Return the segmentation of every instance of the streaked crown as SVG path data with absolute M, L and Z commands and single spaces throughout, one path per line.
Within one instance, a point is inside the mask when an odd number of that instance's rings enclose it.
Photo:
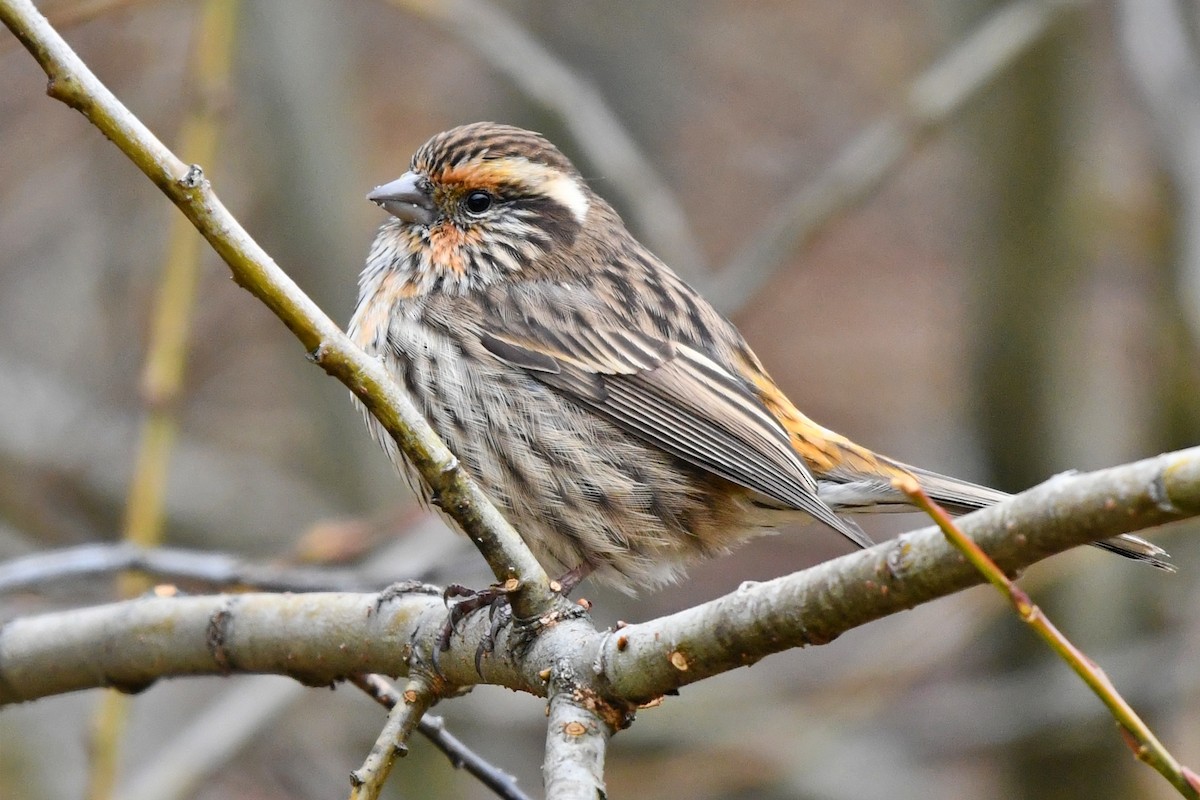
M 411 170 L 427 175 L 438 175 L 472 163 L 516 158 L 578 176 L 576 168 L 553 144 L 536 132 L 494 122 L 478 122 L 457 127 L 435 135 L 417 150 L 413 157 Z

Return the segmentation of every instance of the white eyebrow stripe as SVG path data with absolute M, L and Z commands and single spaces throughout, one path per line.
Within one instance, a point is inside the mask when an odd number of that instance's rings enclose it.
M 568 209 L 580 225 L 584 224 L 590 207 L 590 203 L 578 179 L 573 176 L 554 171 L 542 177 L 539 188 L 543 193 Z

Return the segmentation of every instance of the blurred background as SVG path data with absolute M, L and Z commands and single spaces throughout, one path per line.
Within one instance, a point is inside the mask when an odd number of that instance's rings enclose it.
M 40 4 L 102 81 L 186 162 L 200 161 L 226 206 L 334 320 L 349 320 L 359 269 L 382 213 L 363 194 L 404 171 L 413 150 L 436 131 L 487 118 L 540 130 L 561 146 L 646 243 L 732 315 L 790 397 L 812 418 L 875 449 L 926 467 L 1018 491 L 1063 470 L 1104 467 L 1200 442 L 1200 13 L 1185 0 L 1082 2 L 704 0 L 690 3 L 419 0 L 63 1 Z M 175 208 L 79 114 L 44 96 L 46 77 L 10 34 L 0 31 L 0 559 L 132 536 L 241 556 L 258 563 L 356 566 L 382 583 L 408 577 L 481 584 L 489 577 L 475 552 L 420 511 L 368 436 L 343 387 L 309 364 L 296 341 L 184 227 Z M 613 739 L 606 772 L 613 798 L 1164 798 L 1176 796 L 1156 774 L 1135 762 L 1097 699 L 983 588 L 859 629 L 824 647 L 786 653 L 684 690 Z M 167 681 L 124 704 L 95 691 L 0 711 L 0 797 L 307 798 L 342 796 L 382 724 L 383 712 L 350 687 L 325 692 L 270 677 Z M 1200 550 L 1184 525 L 1153 534 L 1181 567 L 1173 577 L 1084 548 L 1031 568 L 1023 583 L 1069 635 L 1101 664 L 1181 761 L 1200 766 Z M 840 538 L 815 528 L 761 540 L 693 572 L 687 583 L 632 600 L 584 585 L 598 624 L 648 619 L 845 552 Z M 484 686 L 439 708 L 456 734 L 539 796 L 544 701 Z M 140 587 L 108 576 L 49 581 L 0 596 L 0 619 L 112 600 Z M 390 781 L 391 798 L 491 797 L 419 738 Z M 187 358 L 167 354 L 146 377 L 147 356 L 173 337 L 156 312 L 183 334 Z M 881 538 L 924 523 L 906 516 L 864 521 Z

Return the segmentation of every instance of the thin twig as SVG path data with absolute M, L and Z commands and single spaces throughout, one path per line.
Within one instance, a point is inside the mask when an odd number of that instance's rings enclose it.
M 0 595 L 39 589 L 56 582 L 111 575 L 125 571 L 137 572 L 156 581 L 193 581 L 218 589 L 248 587 L 264 591 L 299 592 L 328 591 L 372 591 L 382 587 L 381 581 L 357 570 L 253 563 L 228 554 L 172 548 L 146 548 L 127 542 L 85 544 L 74 547 L 31 554 L 0 563 Z
M 932 518 L 946 537 L 989 582 L 1008 599 L 1020 619 L 1031 627 L 1104 703 L 1116 721 L 1127 743 L 1136 757 L 1156 770 L 1185 797 L 1200 800 L 1200 777 L 1176 760 L 1121 695 L 1102 669 L 1066 638 L 1024 591 L 1017 586 L 978 544 L 964 534 L 946 512 L 931 499 L 913 477 L 896 478 L 892 483 Z
M 908 87 L 897 110 L 889 113 L 855 137 L 817 178 L 780 202 L 778 211 L 745 240 L 744 244 L 705 289 L 705 294 L 723 311 L 737 310 L 787 262 L 789 256 L 840 215 L 875 195 L 876 188 L 939 128 L 949 121 L 965 104 L 1043 36 L 1048 29 L 1066 13 L 1080 7 L 1084 0 L 1018 0 L 992 14 Z
M 424 736 L 448 758 L 454 767 L 464 769 L 504 800 L 532 800 L 517 785 L 516 778 L 486 761 L 446 729 L 443 718 L 426 714 L 420 719 L 417 729 Z M 387 709 L 392 709 L 401 699 L 400 694 L 384 677 L 374 674 L 365 674 L 352 677 L 350 681 Z
M 664 180 L 596 88 L 558 58 L 501 8 L 485 0 L 448 0 L 440 3 L 423 0 L 388 0 L 392 4 L 438 25 L 460 39 L 508 79 L 528 98 L 557 116 L 599 175 L 617 192 L 631 212 L 634 225 L 658 254 L 686 275 L 700 279 L 708 270 L 681 206 Z
M 427 682 L 417 676 L 410 679 L 399 699 L 389 710 L 387 720 L 362 766 L 351 773 L 352 789 L 349 800 L 378 800 L 396 758 L 407 755 L 409 738 L 437 697 Z

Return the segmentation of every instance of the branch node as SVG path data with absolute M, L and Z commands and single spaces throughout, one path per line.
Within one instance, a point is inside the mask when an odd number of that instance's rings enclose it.
M 200 188 L 205 184 L 205 178 L 203 170 L 198 164 L 192 164 L 188 168 L 184 175 L 179 180 L 180 186 L 186 189 L 192 190 Z
M 206 646 L 210 653 L 214 662 L 222 673 L 228 675 L 233 671 L 234 667 L 230 653 L 227 647 L 229 635 L 229 627 L 233 618 L 232 607 L 233 598 L 227 598 L 225 602 L 210 616 L 206 632 Z

